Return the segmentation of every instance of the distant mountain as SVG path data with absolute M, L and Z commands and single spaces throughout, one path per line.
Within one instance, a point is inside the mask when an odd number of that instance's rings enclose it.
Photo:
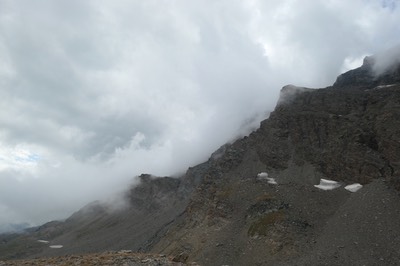
M 183 263 L 197 262 L 201 265 L 397 265 L 400 260 L 400 197 L 400 64 L 395 64 L 378 74 L 374 71 L 375 57 L 367 57 L 361 67 L 340 75 L 334 85 L 323 89 L 312 89 L 288 85 L 281 90 L 281 97 L 275 109 L 259 128 L 248 136 L 223 146 L 210 156 L 209 160 L 188 170 L 181 178 L 142 176 L 140 185 L 126 192 L 127 206 L 116 210 L 98 203 L 88 205 L 63 222 L 52 222 L 22 234 L 0 236 L 0 259 L 50 256 L 127 249 L 135 251 L 166 254 Z M 63 248 L 49 248 L 53 244 Z
M 16 232 L 20 232 L 25 229 L 31 226 L 27 223 L 20 223 L 16 224 L 10 223 L 11 224 L 6 224 L 0 225 L 0 233 L 10 232 L 14 233 Z

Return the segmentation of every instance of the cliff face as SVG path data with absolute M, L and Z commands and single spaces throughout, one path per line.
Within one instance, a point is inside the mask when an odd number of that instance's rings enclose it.
M 204 163 L 191 168 L 180 179 L 140 176 L 141 184 L 127 192 L 126 197 L 128 204 L 125 208 L 111 212 L 104 206 L 96 204 L 78 212 L 64 222 L 50 223 L 24 235 L 3 237 L 0 252 L 4 258 L 68 254 L 123 249 L 167 254 L 182 262 L 198 262 L 202 265 L 267 265 L 395 265 L 400 259 L 400 240 L 395 232 L 400 232 L 400 213 L 398 192 L 400 185 L 400 67 L 396 65 L 377 76 L 374 67 L 375 58 L 366 58 L 362 67 L 340 75 L 334 85 L 323 89 L 311 89 L 289 85 L 282 88 L 280 100 L 268 119 L 261 123 L 260 128 L 246 137 L 221 147 Z M 323 191 L 315 187 L 322 178 L 339 181 L 341 186 L 331 191 Z M 64 249 L 49 250 L 34 242 L 45 237 L 52 242 L 63 243 Z M 364 185 L 360 191 L 352 193 L 344 189 L 345 185 L 356 182 Z M 28 241 L 31 245 L 23 254 L 15 249 Z
M 311 166 L 315 176 L 320 177 L 321 175 L 329 179 L 366 184 L 376 178 L 384 178 L 391 181 L 396 188 L 400 190 L 399 169 L 400 155 L 397 151 L 400 141 L 400 84 L 393 84 L 389 83 L 372 87 L 344 88 L 336 86 L 324 89 L 303 91 L 279 104 L 269 118 L 262 123 L 259 131 L 254 134 L 257 144 L 257 152 L 263 162 L 272 168 L 286 170 L 291 167 L 303 168 L 304 165 Z M 318 182 L 315 178 L 309 182 Z M 341 77 L 342 83 L 347 82 Z

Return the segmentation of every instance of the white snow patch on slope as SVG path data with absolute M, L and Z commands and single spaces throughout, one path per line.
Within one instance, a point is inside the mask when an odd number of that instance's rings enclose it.
M 380 85 L 372 89 L 374 89 L 374 90 L 387 88 L 392 87 L 397 85 L 399 84 L 390 84 L 388 85 Z
M 264 179 L 264 180 L 268 178 L 268 173 L 264 172 L 260 172 L 262 173 L 257 174 L 257 179 L 261 180 Z
M 272 178 L 268 177 L 268 173 L 264 172 L 260 172 L 262 173 L 257 174 L 257 179 L 260 180 L 268 180 L 266 181 L 270 184 L 274 184 L 274 185 L 278 184 L 274 178 Z
M 48 244 L 49 242 L 50 241 L 42 240 L 37 240 L 37 242 L 44 243 L 44 244 Z
M 323 190 L 332 190 L 337 188 L 340 187 L 340 183 L 339 183 L 336 181 L 325 179 L 320 179 L 320 184 L 318 185 L 313 185 L 316 187 Z
M 353 183 L 355 184 L 348 185 L 344 188 L 347 190 L 351 192 L 356 192 L 363 187 L 362 185 L 358 183 Z
M 63 248 L 63 245 L 51 245 L 48 247 L 55 249 Z

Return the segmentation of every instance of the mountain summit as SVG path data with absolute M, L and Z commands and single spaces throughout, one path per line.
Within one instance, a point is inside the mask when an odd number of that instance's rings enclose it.
M 321 89 L 312 89 L 287 85 L 281 91 L 281 97 L 275 109 L 259 128 L 248 136 L 221 147 L 205 162 L 189 169 L 181 178 L 141 176 L 141 184 L 127 191 L 125 197 L 128 205 L 116 210 L 95 202 L 82 209 L 63 222 L 52 222 L 18 235 L 5 235 L 1 236 L 0 253 L 2 259 L 41 257 L 125 249 L 169 255 L 177 262 L 205 265 L 396 265 L 400 260 L 400 211 L 399 207 L 400 172 L 400 64 L 393 64 L 383 70 L 375 67 L 380 58 L 366 57 L 362 66 L 339 76 L 333 86 Z M 56 244 L 59 248 L 48 248 Z
M 400 83 L 400 55 L 394 54 L 394 57 L 386 58 L 391 55 L 385 54 L 378 56 L 369 56 L 365 57 L 363 61 L 363 65 L 357 69 L 351 70 L 339 76 L 333 86 L 338 88 L 359 87 L 363 89 L 367 89 L 375 87 L 381 85 L 388 85 Z M 400 48 L 397 49 L 400 51 Z

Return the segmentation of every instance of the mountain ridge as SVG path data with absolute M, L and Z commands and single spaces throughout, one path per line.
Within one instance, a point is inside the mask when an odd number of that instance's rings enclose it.
M 203 265 L 301 265 L 319 264 L 340 265 L 356 264 L 393 265 L 400 259 L 400 240 L 392 233 L 400 230 L 396 222 L 400 217 L 398 192 L 400 188 L 400 156 L 397 152 L 400 141 L 400 65 L 396 65 L 377 76 L 374 75 L 374 57 L 367 57 L 361 67 L 340 75 L 332 86 L 321 89 L 312 89 L 290 85 L 282 87 L 280 100 L 268 119 L 262 121 L 259 128 L 248 136 L 220 148 L 205 162 L 190 168 L 181 178 L 140 176 L 141 184 L 127 191 L 125 198 L 129 204 L 123 209 L 111 211 L 98 203 L 80 210 L 64 222 L 51 222 L 25 234 L 1 237 L 0 259 L 39 257 L 123 249 L 166 254 L 183 263 L 197 262 Z M 336 180 L 343 186 L 331 191 L 322 191 L 315 187 L 321 178 Z M 36 241 L 42 238 L 64 246 L 60 249 L 50 249 Z M 351 193 L 344 189 L 344 184 L 360 183 L 364 186 L 359 192 Z M 263 172 L 279 184 L 274 185 L 258 177 Z M 369 230 L 365 236 L 358 228 Z M 366 196 L 370 204 L 363 204 Z M 378 246 L 370 245 L 375 241 Z

